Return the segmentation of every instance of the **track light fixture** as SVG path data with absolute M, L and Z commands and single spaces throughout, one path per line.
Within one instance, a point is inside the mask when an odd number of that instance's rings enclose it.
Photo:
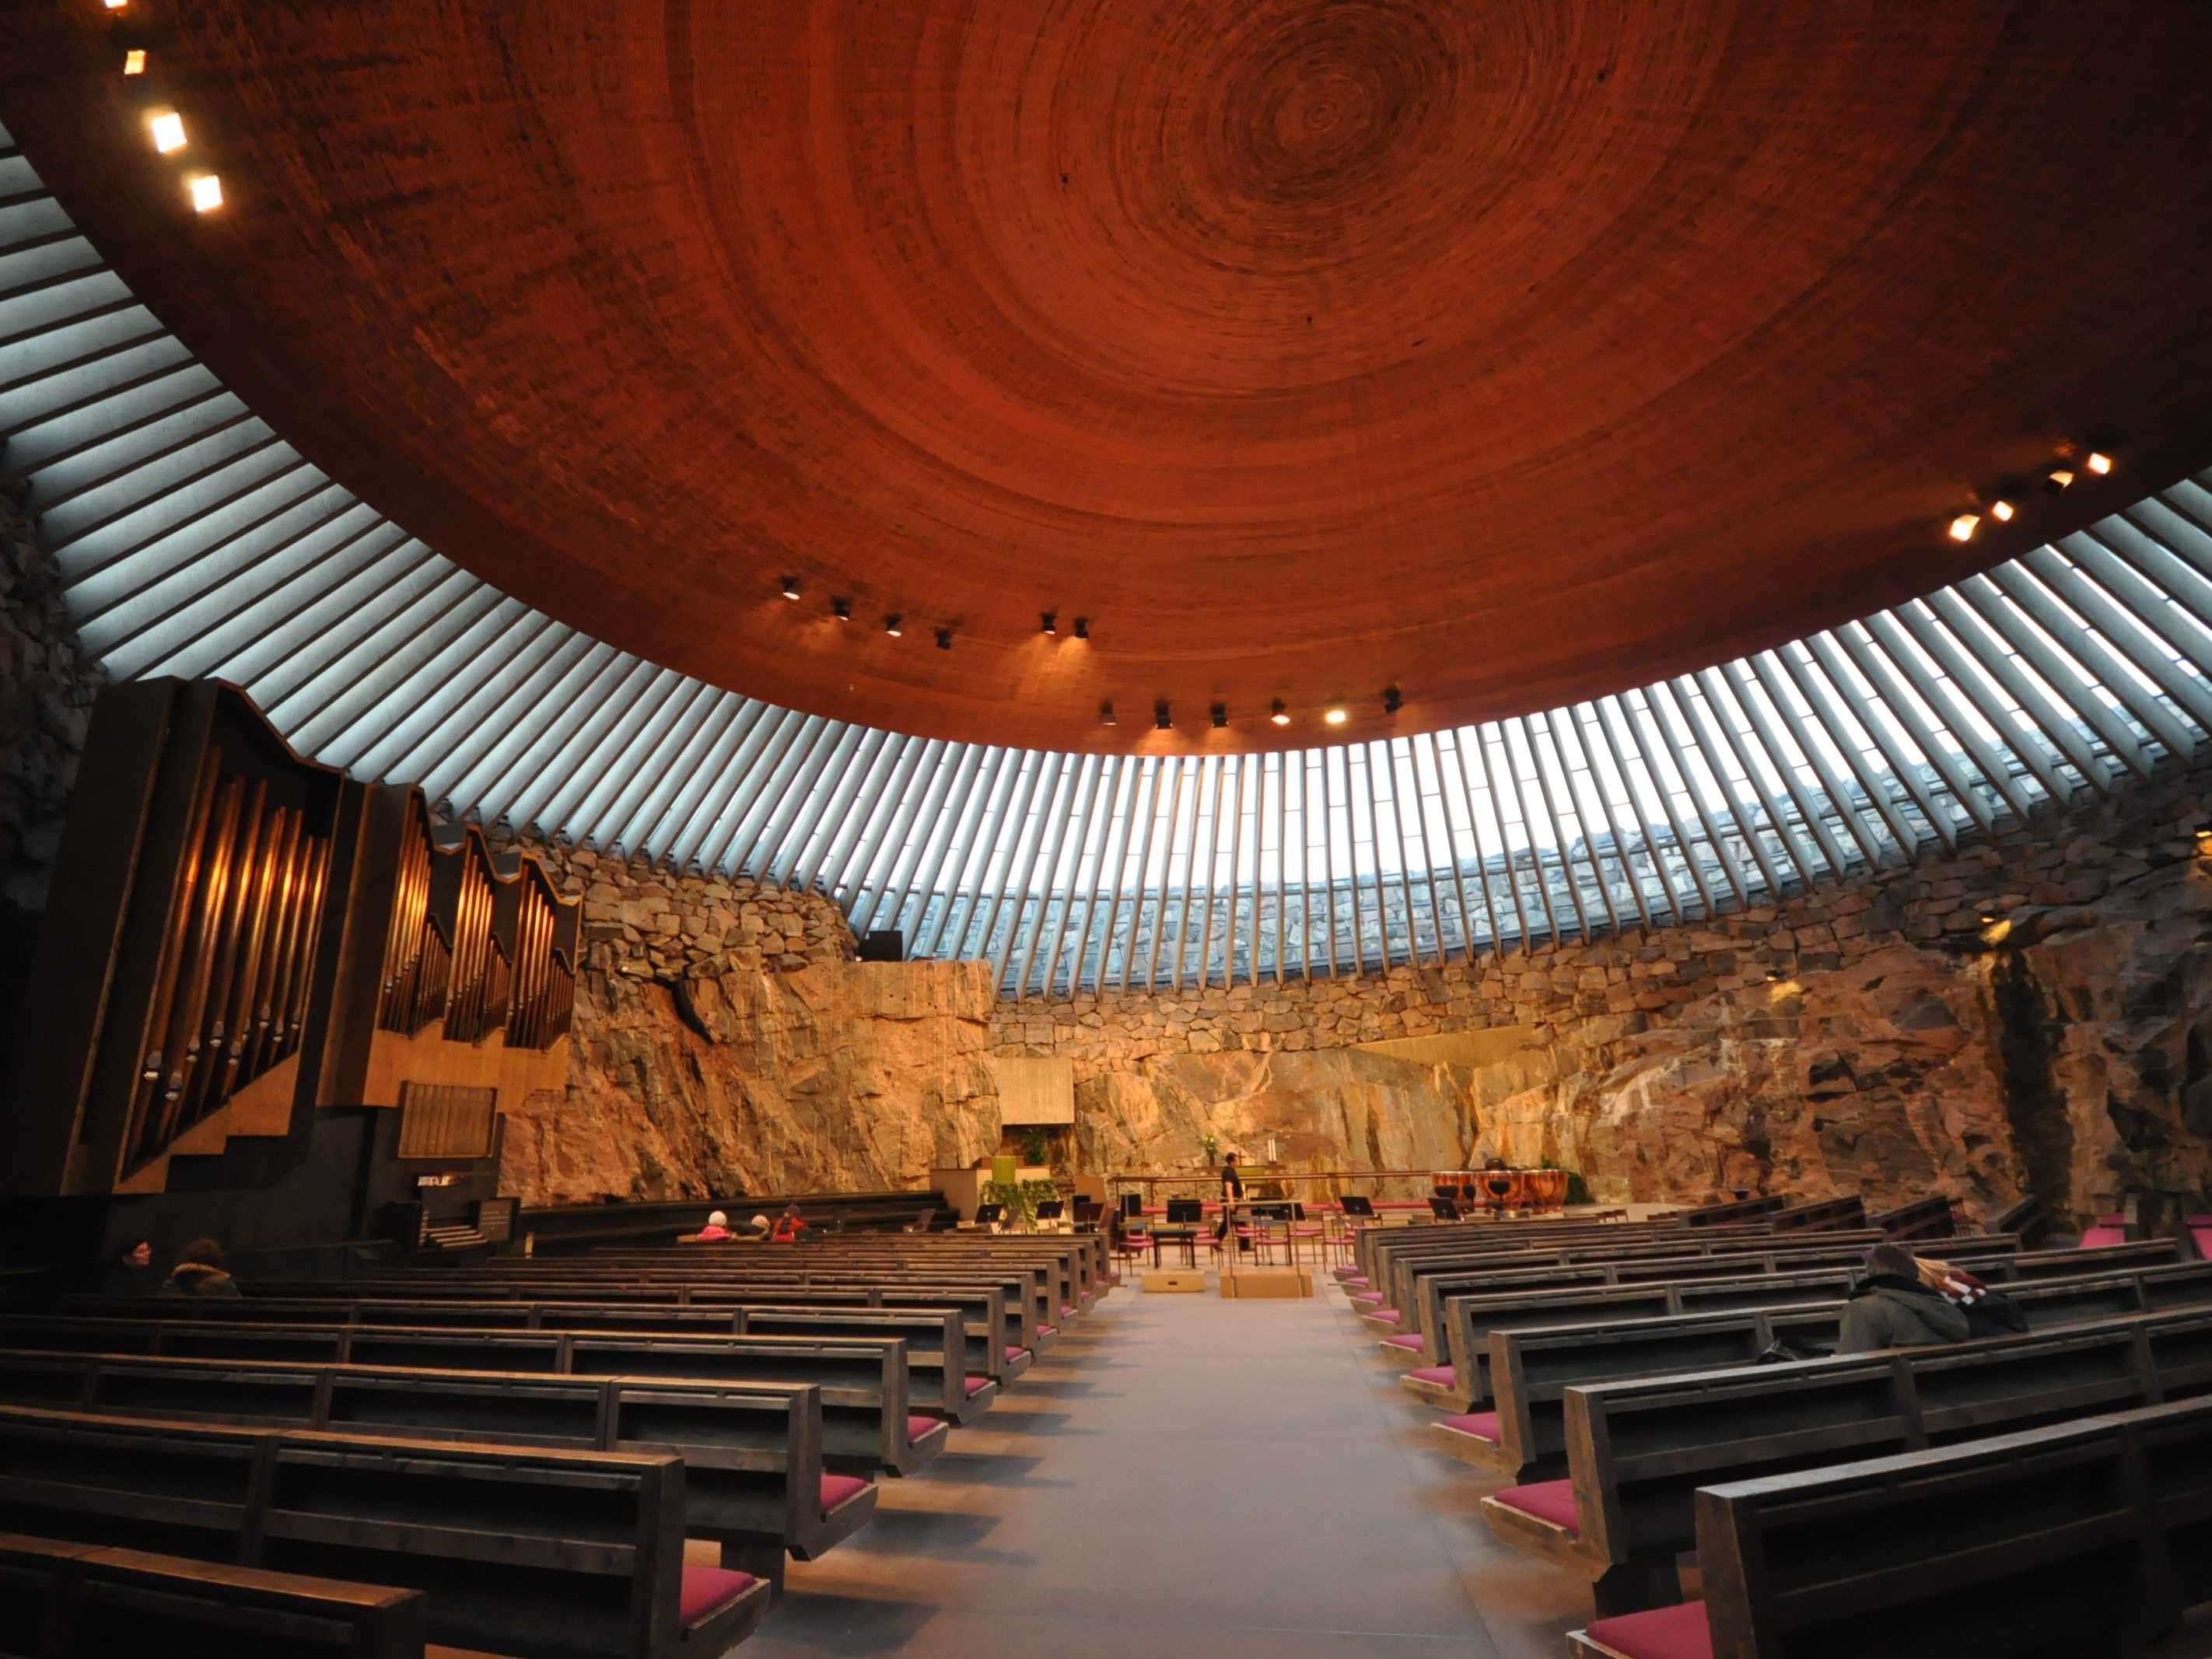
M 1100 712 L 1100 723 L 1103 726 L 1111 727 L 1117 724 L 1113 704 L 1110 701 L 1102 703 Z
M 788 601 L 797 601 L 801 596 L 801 587 L 799 579 L 794 575 L 787 575 L 781 578 L 780 587 L 782 596 Z
M 850 622 L 852 616 L 852 604 L 848 598 L 838 597 L 832 599 L 832 609 L 834 617 L 841 622 Z
M 1348 718 L 1348 712 L 1341 707 L 1333 707 L 1326 711 L 1323 717 L 1326 724 L 1334 726 L 1338 726 L 1346 723 Z
M 1273 702 L 1270 717 L 1272 723 L 1279 726 L 1287 726 L 1291 721 L 1283 700 L 1277 699 Z
M 1056 636 L 1058 631 L 1056 623 L 1056 613 L 1048 611 L 1041 614 L 1041 634 L 1048 636 Z
M 1970 513 L 1959 514 L 1949 524 L 1948 532 L 1950 538 L 1963 544 L 1972 539 L 1980 521 L 1978 514 Z
M 125 76 L 138 76 L 145 71 L 147 52 L 142 49 L 131 49 L 126 52 L 123 72 Z
M 2100 452 L 2092 452 L 2086 459 L 2085 464 L 2088 471 L 2099 476 L 2110 475 L 2114 464 L 2111 457 Z
M 884 630 L 888 635 L 895 638 L 902 636 L 902 617 L 899 613 L 890 613 L 885 619 Z
M 2045 475 L 2045 488 L 2049 493 L 2057 494 L 2061 493 L 2069 487 L 2075 479 L 2075 471 L 2063 467 L 2055 467 Z
M 1382 697 L 1384 712 L 1389 714 L 1396 714 L 1402 707 L 1402 694 L 1398 687 L 1393 685 L 1385 689 Z
M 1990 503 L 1989 512 L 1991 518 L 2001 523 L 2009 523 L 2016 515 L 2016 508 L 2008 500 L 1998 499 Z
M 1154 707 L 1155 727 L 1158 730 L 1165 731 L 1172 728 L 1170 704 L 1165 699 L 1156 701 Z
M 1228 712 L 1226 703 L 1216 702 L 1211 706 L 1210 714 L 1212 726 L 1216 729 L 1224 729 L 1228 725 Z
M 1079 617 L 1074 619 L 1073 626 L 1073 635 L 1076 639 L 1087 641 L 1089 637 L 1088 630 L 1089 620 L 1086 617 Z
M 935 630 L 935 641 L 938 649 L 948 651 L 952 648 L 952 631 L 951 628 L 940 627 Z

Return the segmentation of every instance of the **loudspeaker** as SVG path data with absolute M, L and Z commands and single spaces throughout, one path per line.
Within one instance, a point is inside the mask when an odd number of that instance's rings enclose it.
M 900 962 L 903 960 L 903 935 L 900 930 L 871 930 L 860 943 L 859 960 L 872 962 Z

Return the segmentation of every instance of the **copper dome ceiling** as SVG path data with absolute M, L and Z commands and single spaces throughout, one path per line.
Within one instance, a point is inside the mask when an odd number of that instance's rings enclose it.
M 2212 7 L 2172 3 L 1835 5 L 1804 0 L 1117 1 L 466 5 L 405 0 L 343 9 L 298 0 L 35 0 L 6 90 L 10 126 L 104 254 L 178 333 L 316 463 L 444 553 L 526 601 L 640 656 L 809 712 L 925 735 L 1077 750 L 1310 744 L 1324 704 L 1348 706 L 1350 739 L 1534 709 L 1695 668 L 1899 599 L 2051 540 L 2202 463 L 2212 402 L 2204 261 L 2212 251 Z M 1943 522 L 2078 441 L 2117 444 L 2124 466 L 1956 547 Z M 155 105 L 184 114 L 191 161 L 221 172 L 225 207 L 197 219 L 143 125 Z

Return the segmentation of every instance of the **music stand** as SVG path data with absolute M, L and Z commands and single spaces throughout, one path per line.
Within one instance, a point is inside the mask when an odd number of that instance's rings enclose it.
M 1348 1218 L 1375 1220 L 1376 1216 L 1372 1200 L 1365 1195 L 1345 1194 L 1338 1200 L 1343 1214 Z
M 1435 1218 L 1440 1221 L 1453 1222 L 1462 1219 L 1460 1209 L 1455 1199 L 1450 1197 L 1432 1195 L 1430 1201 Z
M 1203 1201 L 1196 1199 L 1171 1198 L 1167 1200 L 1165 1220 L 1170 1224 L 1189 1224 L 1201 1222 L 1203 1218 Z
M 1037 1222 L 1060 1221 L 1065 1214 L 1065 1200 L 1039 1200 L 1036 1206 L 1035 1218 Z
M 998 1203 L 980 1203 L 977 1207 L 975 1222 L 980 1226 L 995 1226 L 1001 1221 L 1004 1212 L 1004 1205 Z

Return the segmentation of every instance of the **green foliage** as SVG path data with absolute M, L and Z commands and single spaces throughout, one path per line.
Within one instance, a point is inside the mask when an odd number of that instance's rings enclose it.
M 1570 1171 L 1568 1176 L 1565 1200 L 1568 1205 L 1588 1205 L 1593 1201 L 1583 1176 L 1580 1171 Z
M 1004 1225 L 1028 1228 L 1035 1224 L 1038 1202 L 1058 1197 L 1058 1188 L 1053 1181 L 1033 1179 L 1012 1182 L 991 1182 L 982 1185 L 982 1200 L 1003 1206 Z
M 1031 1127 L 1023 1132 L 1020 1139 L 1020 1149 L 1024 1164 L 1032 1167 L 1046 1165 L 1050 1157 L 1050 1145 L 1047 1131 L 1040 1127 Z

